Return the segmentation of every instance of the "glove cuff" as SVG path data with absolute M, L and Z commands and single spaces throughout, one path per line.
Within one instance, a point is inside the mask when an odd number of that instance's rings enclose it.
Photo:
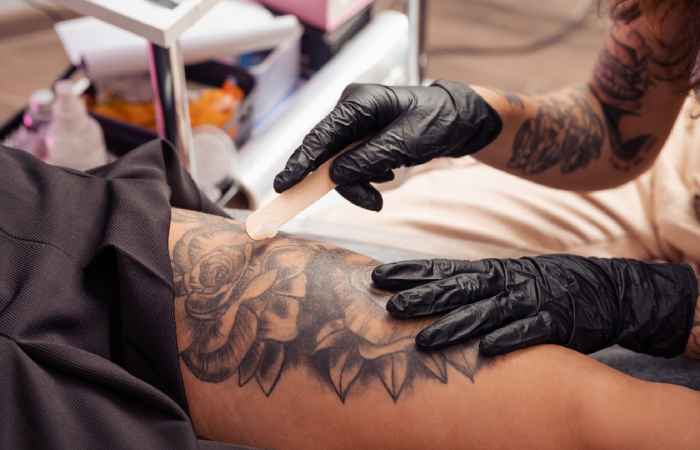
M 698 277 L 693 267 L 688 264 L 681 264 L 681 266 L 687 269 L 688 274 L 686 278 L 688 283 L 687 302 L 685 302 L 687 307 L 686 312 L 686 321 L 683 328 L 681 328 L 682 334 L 682 342 L 678 342 L 679 349 L 677 349 L 675 357 L 685 352 L 688 342 L 689 337 L 692 332 L 695 317 L 695 313 L 699 294 L 700 296 L 700 287 L 698 284 Z
M 638 320 L 645 323 L 638 328 L 632 333 L 625 333 L 621 336 L 620 345 L 634 351 L 655 356 L 670 358 L 681 355 L 686 349 L 688 338 L 692 329 L 698 294 L 698 280 L 692 267 L 687 264 L 673 264 L 641 263 L 645 265 L 648 276 L 653 286 L 653 292 L 646 291 L 645 295 L 634 294 L 639 299 L 633 307 Z M 639 301 L 647 303 L 643 305 Z
M 442 88 L 451 97 L 459 116 L 459 122 L 451 131 L 452 135 L 450 141 L 456 144 L 446 156 L 458 157 L 473 154 L 487 146 L 499 136 L 503 128 L 503 122 L 499 113 L 471 87 L 458 82 L 442 80 L 437 80 L 430 86 Z

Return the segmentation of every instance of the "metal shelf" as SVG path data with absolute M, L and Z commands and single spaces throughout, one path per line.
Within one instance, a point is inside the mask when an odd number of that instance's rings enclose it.
M 254 209 L 273 195 L 272 185 L 274 176 L 283 166 L 289 156 L 301 142 L 305 134 L 333 108 L 345 87 L 349 84 L 358 82 L 392 84 L 405 84 L 409 81 L 408 58 L 410 48 L 409 23 L 406 15 L 393 11 L 386 11 L 377 15 L 368 26 L 350 41 L 325 67 L 299 88 L 254 130 L 253 136 L 239 151 L 239 164 L 233 177 L 238 180 L 246 197 L 248 207 Z

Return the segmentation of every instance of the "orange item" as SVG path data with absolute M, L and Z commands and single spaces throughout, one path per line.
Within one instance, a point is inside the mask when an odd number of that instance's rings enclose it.
M 193 127 L 204 125 L 212 125 L 224 129 L 233 139 L 237 132 L 236 122 L 238 109 L 245 96 L 244 91 L 231 80 L 227 80 L 221 88 L 205 89 L 199 92 L 190 99 L 189 105 L 191 122 Z M 93 107 L 92 112 L 102 116 L 152 130 L 156 130 L 156 119 L 155 108 L 151 102 L 129 102 L 115 97 L 98 103 Z

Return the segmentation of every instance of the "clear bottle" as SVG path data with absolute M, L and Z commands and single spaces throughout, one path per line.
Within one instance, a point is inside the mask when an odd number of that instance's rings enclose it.
M 42 89 L 34 92 L 30 98 L 29 107 L 23 117 L 23 124 L 26 129 L 31 131 L 35 135 L 35 140 L 31 150 L 34 155 L 42 159 L 46 159 L 47 153 L 45 140 L 48 129 L 52 119 L 52 109 L 55 98 L 53 92 L 49 89 Z
M 52 91 L 48 89 L 34 91 L 29 101 L 29 106 L 22 118 L 22 126 L 15 131 L 5 142 L 5 145 L 24 150 L 41 159 L 45 159 L 46 153 L 45 137 L 51 121 L 52 113 L 52 107 L 54 100 L 54 95 Z
M 107 163 L 108 159 L 103 132 L 98 122 L 88 115 L 87 109 L 72 81 L 65 80 L 57 83 L 55 87 L 56 97 L 52 111 L 52 121 L 48 128 L 46 137 L 47 155 L 47 162 L 53 164 L 80 170 L 87 170 Z
M 199 187 L 209 199 L 215 202 L 224 202 L 229 200 L 236 192 L 235 172 L 237 164 L 237 149 L 231 137 L 224 131 L 217 127 L 210 125 L 201 125 L 193 130 L 193 138 L 195 154 L 195 168 Z

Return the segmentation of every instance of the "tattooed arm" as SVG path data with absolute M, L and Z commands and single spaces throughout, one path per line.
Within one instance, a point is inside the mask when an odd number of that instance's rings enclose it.
M 375 261 L 333 246 L 285 236 L 262 242 L 250 240 L 239 223 L 217 217 L 177 210 L 173 212 L 169 244 L 174 276 L 177 341 L 188 402 L 197 433 L 206 438 L 281 450 L 390 449 L 468 449 L 501 448 L 536 449 L 620 448 L 620 443 L 628 443 L 627 449 L 687 448 L 688 429 L 695 429 L 692 417 L 700 414 L 700 397 L 689 390 L 635 381 L 578 354 L 558 347 L 537 347 L 492 361 L 481 360 L 474 342 L 432 354 L 416 352 L 413 338 L 425 323 L 394 322 L 385 311 L 386 294 L 371 288 L 370 274 Z M 677 413 L 646 406 L 656 402 L 675 406 Z
M 674 2 L 670 1 L 652 14 L 642 15 L 637 0 L 611 1 L 611 27 L 589 85 L 578 89 L 569 89 L 550 95 L 534 97 L 521 97 L 486 92 L 485 96 L 509 112 L 506 129 L 500 138 L 488 149 L 477 154 L 477 158 L 488 164 L 540 183 L 566 189 L 589 190 L 613 187 L 633 179 L 651 166 L 662 147 L 689 91 L 689 79 L 697 48 L 687 28 L 694 23 L 695 12 L 684 11 Z

